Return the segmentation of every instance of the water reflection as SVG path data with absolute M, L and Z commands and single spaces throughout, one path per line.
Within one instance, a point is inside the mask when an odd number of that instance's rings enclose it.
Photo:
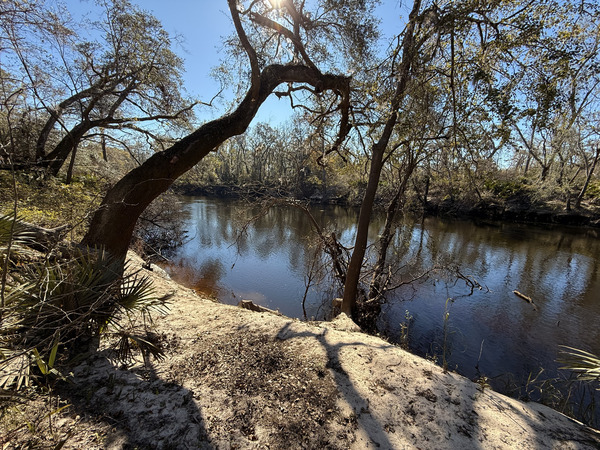
M 490 292 L 476 291 L 472 296 L 464 296 L 465 289 L 460 282 L 455 286 L 444 283 L 429 283 L 420 287 L 414 302 L 391 302 L 386 309 L 385 328 L 392 333 L 398 328 L 397 324 L 405 321 L 405 310 L 413 314 L 411 344 L 421 352 L 440 357 L 443 337 L 443 321 L 447 298 L 456 299 L 449 302 L 449 325 L 453 332 L 446 338 L 451 348 L 450 361 L 468 376 L 476 376 L 476 365 L 490 377 L 508 372 L 524 375 L 543 367 L 555 370 L 558 344 L 580 347 L 600 353 L 599 329 L 597 325 L 600 309 L 600 292 L 598 260 L 599 243 L 597 238 L 584 231 L 569 229 L 547 229 L 509 224 L 497 225 L 450 221 L 428 218 L 425 222 L 427 237 L 416 263 L 424 267 L 437 259 L 457 263 L 467 273 L 489 288 Z M 537 309 L 513 294 L 515 289 L 525 293 L 534 299 Z M 396 293 L 397 298 L 404 297 L 401 291 Z
M 186 226 L 190 239 L 173 257 L 168 269 L 177 280 L 200 291 L 217 297 L 223 302 L 236 303 L 241 299 L 249 299 L 293 317 L 303 317 L 301 301 L 306 288 L 304 280 L 313 250 L 312 243 L 313 236 L 310 222 L 302 211 L 294 208 L 274 207 L 247 226 L 248 221 L 260 213 L 260 208 L 242 203 L 200 199 L 188 200 L 186 207 L 189 215 Z M 357 212 L 351 209 L 333 207 L 329 208 L 313 208 L 312 214 L 320 225 L 335 224 L 335 228 L 351 235 L 356 219 Z M 321 309 L 323 292 L 311 288 L 307 300 L 307 312 L 309 317 L 316 316 Z
M 399 339 L 401 324 L 406 322 L 406 310 L 414 317 L 409 326 L 409 343 L 419 353 L 441 357 L 444 339 L 444 315 L 449 312 L 445 342 L 449 364 L 471 378 L 480 371 L 491 377 L 510 372 L 522 378 L 544 366 L 551 377 L 557 368 L 556 360 L 559 345 L 570 345 L 600 354 L 600 329 L 597 325 L 600 311 L 600 242 L 595 231 L 563 228 L 544 228 L 515 224 L 475 223 L 427 218 L 405 221 L 399 225 L 392 253 L 398 263 L 417 273 L 438 264 L 454 264 L 459 266 L 463 274 L 472 276 L 489 289 L 477 290 L 470 296 L 465 283 L 436 279 L 399 289 L 386 305 L 380 326 L 394 338 Z M 229 201 L 193 199 L 186 206 L 189 213 L 187 227 L 191 239 L 175 255 L 170 270 L 176 279 L 230 303 L 246 298 L 294 317 L 302 317 L 302 299 L 311 252 L 311 224 L 302 212 L 293 208 L 275 207 L 247 228 L 240 238 L 237 233 L 244 223 L 259 212 L 259 208 Z M 334 230 L 345 244 L 350 245 L 354 237 L 357 210 L 337 207 L 322 207 L 311 210 L 320 224 Z M 309 316 L 317 316 L 323 297 L 331 300 L 332 293 L 313 288 L 309 290 L 307 306 Z M 536 308 L 513 294 L 514 289 L 532 297 Z M 375 241 L 382 224 L 378 218 L 371 229 L 370 240 Z

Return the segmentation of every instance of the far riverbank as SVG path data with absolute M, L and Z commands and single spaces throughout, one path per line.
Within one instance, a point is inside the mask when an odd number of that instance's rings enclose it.
M 600 206 L 590 202 L 580 208 L 567 210 L 561 202 L 555 201 L 544 202 L 534 201 L 527 196 L 519 194 L 504 198 L 492 196 L 470 203 L 432 196 L 426 200 L 415 198 L 407 201 L 405 211 L 415 214 L 421 214 L 478 220 L 488 220 L 511 223 L 525 223 L 545 225 L 561 225 L 583 227 L 600 228 Z M 178 185 L 174 191 L 179 194 L 190 197 L 203 196 L 211 198 L 230 199 L 243 199 L 254 201 L 269 198 L 286 198 L 305 201 L 317 205 L 336 205 L 348 207 L 360 207 L 360 196 L 352 197 L 346 195 L 329 197 L 318 194 L 307 197 L 299 197 L 276 186 L 252 185 L 214 185 L 206 186 Z M 376 205 L 380 209 L 385 209 L 386 200 L 379 198 Z

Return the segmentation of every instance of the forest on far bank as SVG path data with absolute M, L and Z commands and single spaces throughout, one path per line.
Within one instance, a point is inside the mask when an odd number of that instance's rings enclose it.
M 377 204 L 383 209 L 397 193 L 400 184 L 404 183 L 401 200 L 405 212 L 429 213 L 501 220 L 584 225 L 596 225 L 600 212 L 600 181 L 594 172 L 598 154 L 581 155 L 580 166 L 574 154 L 567 164 L 557 156 L 556 170 L 550 170 L 545 179 L 541 179 L 541 167 L 524 155 L 516 153 L 511 160 L 495 161 L 493 157 L 481 156 L 477 159 L 453 160 L 433 156 L 421 162 L 407 180 L 402 174 L 406 160 L 401 156 L 398 161 L 390 161 L 384 168 L 377 195 Z M 322 163 L 324 143 L 320 135 L 306 139 L 299 120 L 273 128 L 265 123 L 258 123 L 245 134 L 229 140 L 214 153 L 210 154 L 175 183 L 174 191 L 181 194 L 239 198 L 285 197 L 320 203 L 360 206 L 368 180 L 368 159 L 359 151 L 354 154 L 349 152 L 346 158 L 328 158 L 328 163 Z M 592 176 L 582 176 L 586 164 L 590 165 L 585 173 Z M 506 156 L 509 148 L 504 148 L 501 153 Z

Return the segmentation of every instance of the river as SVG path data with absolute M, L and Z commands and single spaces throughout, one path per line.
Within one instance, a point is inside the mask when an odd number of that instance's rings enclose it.
M 556 361 L 561 344 L 600 354 L 600 242 L 598 230 L 467 221 L 429 217 L 403 219 L 398 229 L 392 255 L 404 268 L 404 280 L 435 266 L 456 266 L 462 274 L 476 280 L 483 287 L 472 292 L 464 281 L 450 278 L 437 271 L 429 279 L 401 287 L 390 296 L 380 319 L 379 329 L 395 342 L 405 341 L 414 352 L 441 362 L 470 378 L 486 376 L 495 388 L 510 390 L 509 383 L 523 386 L 530 375 L 534 376 L 543 368 L 541 379 L 569 376 Z M 306 281 L 315 247 L 310 222 L 300 210 L 290 207 L 275 207 L 248 226 L 240 237 L 238 232 L 260 209 L 237 201 L 199 198 L 183 198 L 187 219 L 188 240 L 173 256 L 167 269 L 176 280 L 227 303 L 235 304 L 243 298 L 293 317 L 304 318 L 302 302 L 306 290 Z M 321 225 L 335 232 L 343 243 L 351 245 L 356 228 L 358 210 L 334 206 L 315 206 L 310 211 Z M 309 286 L 305 304 L 308 318 L 320 318 L 327 314 L 332 296 L 337 295 L 324 284 Z M 374 241 L 383 224 L 381 218 L 376 218 L 371 225 L 370 243 Z M 532 304 L 515 295 L 515 289 L 532 298 Z

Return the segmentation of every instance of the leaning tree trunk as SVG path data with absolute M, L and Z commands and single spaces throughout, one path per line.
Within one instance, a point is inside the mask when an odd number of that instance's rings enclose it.
M 262 104 L 279 84 L 289 82 L 309 83 L 318 92 L 328 90 L 338 93 L 341 98 L 341 110 L 347 111 L 349 103 L 350 79 L 347 77 L 321 73 L 317 68 L 300 65 L 271 65 L 264 68 L 253 82 L 247 94 L 235 111 L 230 114 L 207 123 L 169 148 L 150 157 L 147 161 L 124 176 L 106 195 L 93 217 L 88 231 L 81 243 L 91 246 L 102 246 L 113 255 L 124 258 L 130 242 L 137 219 L 150 203 L 169 188 L 176 179 L 195 165 L 210 152 L 215 150 L 230 137 L 241 134 L 246 130 Z M 342 133 L 347 133 L 347 128 L 343 127 Z
M 403 55 L 401 65 L 398 73 L 399 79 L 392 102 L 390 112 L 380 139 L 372 147 L 372 156 L 368 182 L 360 210 L 354 249 L 348 267 L 341 310 L 351 316 L 356 308 L 359 280 L 367 245 L 368 231 L 377 189 L 383 164 L 383 157 L 397 121 L 399 108 L 404 97 L 408 82 L 411 77 L 411 66 L 417 52 L 414 35 L 415 26 L 420 8 L 421 0 L 415 0 L 413 6 L 402 44 L 403 48 Z
M 70 154 L 75 151 L 81 141 L 87 132 L 95 126 L 91 121 L 84 121 L 71 129 L 49 154 L 42 160 L 38 162 L 39 166 L 49 169 L 54 176 L 57 176 Z
M 65 184 L 69 184 L 72 182 L 73 174 L 78 147 L 78 145 L 76 145 L 72 150 L 69 164 L 66 175 Z
M 381 139 L 372 147 L 372 157 L 368 183 L 363 199 L 360 210 L 354 248 L 348 267 L 341 310 L 351 317 L 356 307 L 359 280 L 367 245 L 368 231 L 377 189 L 383 164 L 383 155 L 389 141 L 390 136 L 396 121 L 397 114 L 394 112 L 386 125 L 386 130 Z
M 98 83 L 85 90 L 75 94 L 61 102 L 56 109 L 49 110 L 49 117 L 45 123 L 38 137 L 36 144 L 36 160 L 41 161 L 45 159 L 46 155 L 46 147 L 49 137 L 55 126 L 59 121 L 63 113 L 68 107 L 81 100 L 89 96 L 92 91 L 97 85 Z

